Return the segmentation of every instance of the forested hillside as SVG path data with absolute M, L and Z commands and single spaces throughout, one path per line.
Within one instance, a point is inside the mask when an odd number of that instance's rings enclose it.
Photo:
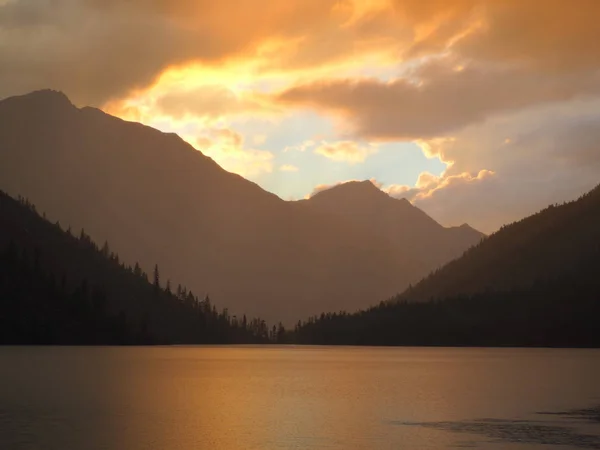
M 596 188 L 578 200 L 561 206 L 552 206 L 541 212 L 503 229 L 400 296 L 370 309 L 354 314 L 343 313 L 323 314 L 298 324 L 287 340 L 309 344 L 383 345 L 563 346 L 600 347 L 600 328 L 597 321 L 600 316 L 600 188 Z
M 99 248 L 82 229 L 75 237 L 71 230 L 64 231 L 59 224 L 51 224 L 39 215 L 32 204 L 23 199 L 15 200 L 0 191 L 0 344 L 106 344 L 266 342 L 275 335 L 273 330 L 268 330 L 265 321 L 231 317 L 226 309 L 218 311 L 207 296 L 200 298 L 184 287 L 173 287 L 168 280 L 161 280 L 159 268 L 155 267 L 151 282 L 138 265 L 126 266 L 106 243 Z
M 571 270 L 589 251 L 593 251 L 600 241 L 600 185 L 577 200 L 560 205 L 552 205 L 536 214 L 505 226 L 488 238 L 466 251 L 462 257 L 450 262 L 399 296 L 398 300 L 422 301 L 450 296 L 476 293 L 488 290 L 500 291 L 529 287 L 532 283 L 542 281 L 552 281 Z

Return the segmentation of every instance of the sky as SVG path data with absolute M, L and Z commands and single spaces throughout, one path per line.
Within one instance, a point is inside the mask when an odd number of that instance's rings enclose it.
M 407 199 L 446 226 L 467 223 L 487 233 L 554 203 L 572 200 L 600 182 L 600 0 L 270 0 L 129 0 L 0 0 L 0 98 L 44 88 L 62 90 L 77 106 L 94 105 L 114 115 L 178 134 L 227 170 L 238 173 L 287 200 L 305 198 L 314 192 L 345 181 L 368 179 L 394 197 Z

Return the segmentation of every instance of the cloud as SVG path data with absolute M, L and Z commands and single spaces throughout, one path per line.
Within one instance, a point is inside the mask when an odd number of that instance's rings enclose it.
M 289 164 L 284 164 L 279 167 L 279 170 L 283 172 L 295 172 L 299 171 L 299 168 L 293 165 Z
M 496 118 L 481 125 L 468 127 L 452 138 L 421 142 L 428 153 L 453 162 L 440 177 L 425 173 L 421 174 L 414 186 L 400 185 L 385 186 L 384 190 L 395 197 L 408 199 L 444 225 L 459 225 L 466 222 L 486 233 L 493 232 L 502 225 L 535 213 L 550 204 L 574 199 L 597 184 L 600 173 L 600 108 L 600 101 L 589 101 L 544 108 L 529 109 L 508 117 Z
M 432 138 L 446 135 L 474 123 L 479 123 L 490 117 L 535 105 L 569 101 L 581 97 L 600 94 L 600 76 L 595 73 L 575 74 L 560 74 L 543 76 L 516 68 L 488 68 L 472 65 L 456 71 L 453 67 L 453 61 L 444 58 L 421 66 L 409 75 L 390 82 L 384 82 L 374 79 L 344 79 L 319 81 L 292 87 L 280 93 L 277 98 L 283 104 L 315 108 L 346 120 L 350 125 L 354 137 L 384 140 L 398 140 Z
M 506 195 L 501 195 L 505 189 L 501 181 L 495 173 L 487 170 L 483 170 L 475 174 L 464 173 L 456 175 L 437 177 L 426 174 L 421 174 L 416 186 L 412 188 L 408 186 L 388 186 L 383 189 L 394 198 L 405 198 L 445 226 L 456 226 L 467 223 L 485 233 L 493 232 L 506 221 L 506 211 L 499 208 L 501 203 L 505 206 Z
M 482 170 L 479 174 L 466 174 L 451 176 L 434 189 L 427 191 L 418 191 L 412 195 L 412 203 L 446 226 L 456 226 L 466 223 L 485 233 L 491 233 L 497 230 L 500 226 L 531 215 L 551 204 L 572 200 L 593 187 L 597 181 L 589 178 L 574 183 L 570 177 L 573 174 L 555 176 L 551 182 L 545 177 L 532 174 L 519 177 L 506 173 L 496 173 Z M 559 185 L 550 188 L 555 183 Z
M 479 0 L 392 0 L 394 11 L 399 25 L 411 29 L 414 33 L 412 43 L 404 52 L 405 56 L 419 56 L 449 50 L 467 59 L 494 63 L 527 65 L 531 68 L 546 71 L 570 71 L 600 67 L 600 50 L 596 44 L 600 38 L 600 30 L 596 23 L 600 13 L 600 4 L 595 0 L 577 0 L 566 2 L 562 0 L 532 1 L 510 0 L 495 1 Z
M 261 145 L 265 143 L 267 139 L 267 135 L 263 134 L 257 134 L 252 137 L 253 144 L 256 145 Z
M 428 172 L 421 172 L 414 187 L 406 185 L 401 185 L 393 184 L 385 186 L 382 190 L 391 196 L 397 198 L 405 198 L 412 201 L 416 198 L 428 196 L 437 189 L 448 185 L 453 182 L 443 177 L 439 177 Z M 465 173 L 455 177 L 462 180 L 471 178 L 470 175 Z
M 517 0 L 507 0 L 500 2 L 486 2 L 482 0 L 476 3 L 482 25 L 477 31 L 456 44 L 456 50 L 465 56 L 483 61 L 521 64 L 544 71 L 574 71 L 600 68 L 600 50 L 596 44 L 600 39 L 600 29 L 597 25 L 597 19 L 600 15 L 600 3 L 595 0 L 576 0 L 569 2 L 558 0 L 549 0 L 542 2 L 525 2 Z
M 153 113 L 180 119 L 187 117 L 208 117 L 214 119 L 232 115 L 247 114 L 255 114 L 270 112 L 275 112 L 275 108 L 248 93 L 236 93 L 224 86 L 216 85 L 203 85 L 190 90 L 172 91 L 165 92 L 156 99 Z
M 485 169 L 474 175 L 465 172 L 457 175 L 443 175 L 439 177 L 427 172 L 421 173 L 414 187 L 403 185 L 388 185 L 382 189 L 391 196 L 397 198 L 405 198 L 413 202 L 418 202 L 435 196 L 437 191 L 448 189 L 454 189 L 458 186 L 463 185 L 475 185 L 482 182 L 487 179 L 496 176 L 494 172 Z
M 461 58 L 483 62 L 520 64 L 541 70 L 568 71 L 598 68 L 600 64 L 600 31 L 596 22 L 600 12 L 600 4 L 595 0 L 548 0 L 543 2 L 512 0 L 493 2 L 482 0 L 306 0 L 273 0 L 267 9 L 257 8 L 255 0 L 225 0 L 218 2 L 207 0 L 146 0 L 134 2 L 111 0 L 64 0 L 42 1 L 13 0 L 0 2 L 0 31 L 2 38 L 0 49 L 0 97 L 48 86 L 64 90 L 79 103 L 99 105 L 153 84 L 166 69 L 200 62 L 216 66 L 232 60 L 252 59 L 258 61 L 260 70 L 296 71 L 302 69 L 321 71 L 323 67 L 334 70 L 341 64 L 356 61 L 378 63 L 407 60 L 450 50 Z
M 89 0 L 63 0 L 41 1 L 14 0 L 0 3 L 0 31 L 2 38 L 0 49 L 0 97 L 48 87 L 65 91 L 76 103 L 98 106 L 150 87 L 168 70 L 200 63 L 215 68 L 234 62 L 239 63 L 238 74 L 251 62 L 252 72 L 292 72 L 300 74 L 307 70 L 320 72 L 343 65 L 355 66 L 366 58 L 371 60 L 378 54 L 390 56 L 399 43 L 410 40 L 411 32 L 399 31 L 395 23 L 380 12 L 374 15 L 369 0 L 276 0 L 269 3 L 269 9 L 257 8 L 255 0 L 225 0 L 218 2 L 207 0 L 145 0 L 132 2 Z M 376 56 L 377 61 L 387 56 Z
M 274 155 L 270 152 L 262 150 L 248 149 L 244 148 L 244 141 L 242 136 L 234 131 L 229 129 L 210 129 L 205 131 L 205 135 L 191 139 L 192 143 L 204 154 L 214 159 L 220 166 L 229 171 L 246 177 L 255 178 L 265 173 L 269 173 L 273 171 L 273 161 Z
M 367 145 L 361 146 L 357 143 L 352 141 L 340 141 L 331 143 L 322 142 L 322 144 L 314 150 L 314 153 L 324 156 L 329 159 L 340 162 L 346 162 L 350 164 L 354 164 L 364 162 L 367 157 L 377 152 L 377 147 L 374 145 Z
M 310 148 L 315 146 L 316 142 L 312 140 L 308 140 L 304 141 L 300 144 L 292 146 L 288 146 L 284 148 L 283 152 L 289 152 L 294 151 L 303 152 Z
M 218 64 L 228 59 L 255 55 L 269 43 L 298 39 L 338 28 L 345 20 L 344 16 L 330 14 L 338 0 L 291 0 L 272 2 L 267 11 L 256 7 L 254 0 L 226 0 L 217 3 L 207 0 L 148 0 L 133 2 L 86 0 L 61 0 L 32 2 L 25 0 L 16 0 L 0 6 L 0 28 L 2 35 L 0 77 L 0 97 L 42 87 L 50 87 L 64 90 L 79 103 L 99 105 L 110 99 L 122 97 L 130 91 L 148 86 L 167 68 L 197 61 Z
M 416 142 L 428 157 L 438 157 L 449 165 L 447 175 L 454 175 L 466 172 L 473 173 L 484 168 L 499 172 L 503 171 L 518 172 L 535 167 L 537 172 L 550 174 L 554 171 L 570 171 L 587 165 L 588 169 L 596 166 L 600 160 L 600 154 L 596 144 L 600 138 L 600 113 L 600 99 L 579 100 L 543 107 L 537 106 L 525 109 L 509 115 L 491 118 L 482 123 L 469 126 L 446 138 L 423 139 Z

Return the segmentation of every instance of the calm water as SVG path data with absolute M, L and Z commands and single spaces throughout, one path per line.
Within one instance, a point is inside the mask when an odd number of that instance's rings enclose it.
M 600 351 L 590 350 L 444 349 L 408 349 L 283 347 L 29 348 L 0 348 L 0 449 L 105 450 L 266 449 L 424 449 L 428 448 L 555 449 L 600 448 L 600 423 L 597 409 L 573 414 L 574 410 L 600 406 Z

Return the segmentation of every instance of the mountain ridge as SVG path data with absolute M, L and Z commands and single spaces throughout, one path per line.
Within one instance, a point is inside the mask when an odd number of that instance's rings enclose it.
M 195 289 L 204 289 L 221 304 L 229 306 L 234 313 L 262 316 L 271 321 L 289 321 L 324 310 L 357 309 L 379 299 L 388 298 L 444 262 L 457 256 L 481 239 L 481 234 L 457 238 L 455 228 L 446 229 L 407 202 L 391 198 L 374 186 L 371 191 L 391 217 L 390 222 L 382 225 L 359 219 L 362 213 L 345 210 L 345 216 L 316 205 L 332 194 L 316 195 L 312 201 L 287 202 L 238 175 L 231 174 L 176 135 L 117 118 L 94 108 L 77 108 L 62 93 L 46 90 L 0 101 L 0 188 L 14 196 L 21 195 L 28 198 L 50 217 L 76 229 L 82 228 L 98 242 L 108 241 L 130 264 L 137 260 L 148 272 L 156 261 L 166 277 Z M 440 250 L 428 239 L 399 239 L 402 229 L 393 228 L 399 219 L 397 205 L 420 219 L 439 234 Z
M 408 291 L 402 294 L 397 298 L 421 301 L 453 295 L 473 294 L 490 289 L 501 289 L 510 280 L 510 288 L 525 287 L 537 280 L 535 274 L 540 273 L 540 268 L 544 268 L 548 277 L 558 276 L 565 265 L 564 261 L 576 261 L 577 252 L 596 241 L 598 234 L 592 225 L 600 216 L 600 185 L 579 198 L 561 205 L 551 205 L 535 214 L 504 226 L 478 245 L 468 249 L 462 257 L 450 262 L 442 268 L 419 282 Z M 530 251 L 532 247 L 538 248 L 537 252 Z
M 319 315 L 299 324 L 288 337 L 288 342 L 325 345 L 487 346 L 572 347 L 600 347 L 600 328 L 596 325 L 600 309 L 600 186 L 575 200 L 561 205 L 551 205 L 538 213 L 506 226 L 401 294 L 376 306 L 354 313 L 336 313 Z

